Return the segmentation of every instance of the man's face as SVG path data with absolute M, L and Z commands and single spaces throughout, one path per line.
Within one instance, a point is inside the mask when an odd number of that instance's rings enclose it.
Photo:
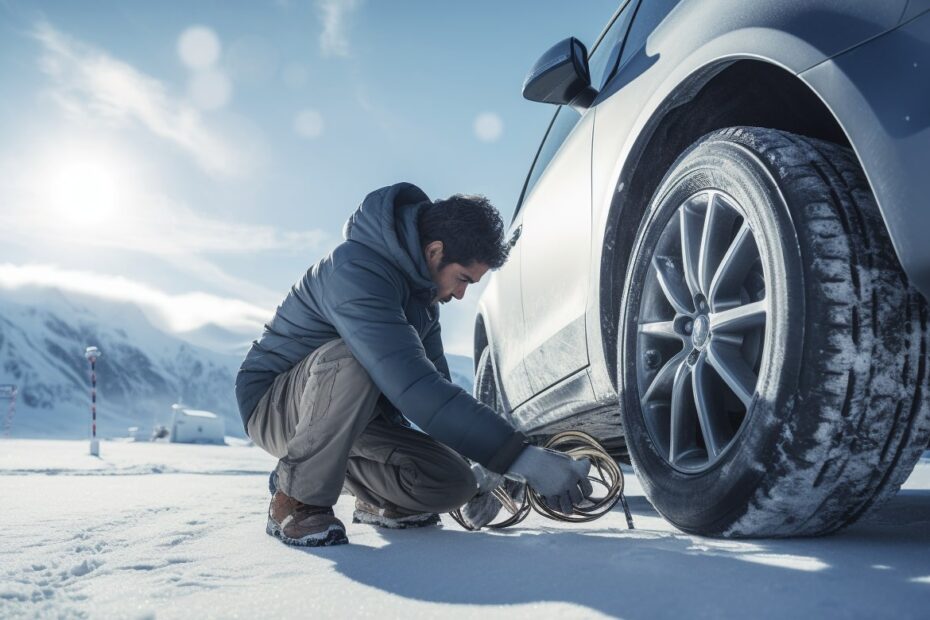
M 456 263 L 451 263 L 438 267 L 442 260 L 442 242 L 436 241 L 428 245 L 424 250 L 429 267 L 431 278 L 437 288 L 437 294 L 433 302 L 445 303 L 454 298 L 460 300 L 464 297 L 467 286 L 478 282 L 489 269 L 488 265 L 478 262 L 474 262 L 467 266 Z

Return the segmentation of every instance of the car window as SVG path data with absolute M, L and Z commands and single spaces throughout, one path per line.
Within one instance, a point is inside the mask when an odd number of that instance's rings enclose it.
M 538 152 L 520 198 L 516 212 L 519 212 L 524 200 L 529 194 L 543 172 L 562 144 L 579 120 L 580 116 L 576 111 L 566 106 L 560 106 L 551 122 L 543 142 Z
M 641 3 L 629 32 L 623 51 L 620 65 L 624 64 L 631 57 L 642 49 L 651 33 L 675 7 L 682 0 L 651 0 Z
M 599 91 L 613 72 L 622 51 L 624 37 L 627 31 L 637 3 L 633 0 L 627 0 L 615 15 L 614 20 L 589 55 L 588 61 L 592 84 Z
M 601 87 L 613 71 L 621 52 L 623 39 L 637 4 L 636 0 L 627 0 L 615 15 L 613 20 L 595 45 L 593 51 L 589 53 L 589 73 L 595 88 Z M 565 106 L 561 106 L 557 110 L 538 151 L 514 214 L 515 219 L 519 212 L 524 200 L 532 190 L 539 178 L 580 118 L 580 114 Z

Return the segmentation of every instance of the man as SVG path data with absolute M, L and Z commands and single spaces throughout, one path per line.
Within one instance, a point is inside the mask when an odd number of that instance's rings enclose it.
M 503 222 L 485 198 L 458 195 L 434 203 L 416 186 L 404 182 L 370 193 L 344 226 L 345 241 L 318 262 L 295 284 L 246 356 L 236 379 L 236 392 L 245 429 L 256 444 L 280 459 L 271 479 L 272 495 L 266 531 L 290 545 L 318 546 L 347 543 L 344 526 L 331 510 L 344 486 L 356 497 L 355 521 L 387 527 L 408 527 L 438 523 L 439 515 L 471 501 L 480 489 L 465 456 L 492 472 L 527 482 L 553 505 L 568 510 L 592 490 L 586 478 L 590 463 L 528 445 L 523 435 L 451 381 L 441 341 L 437 304 L 462 298 L 468 285 L 478 282 L 489 269 L 500 267 L 507 258 Z M 469 512 L 480 526 L 495 515 L 497 506 L 484 493 Z

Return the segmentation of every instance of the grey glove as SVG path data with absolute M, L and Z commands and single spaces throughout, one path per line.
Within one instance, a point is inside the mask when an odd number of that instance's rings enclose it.
M 501 503 L 493 494 L 494 489 L 498 487 L 504 479 L 501 475 L 487 469 L 478 463 L 472 463 L 471 468 L 478 485 L 478 493 L 460 509 L 460 514 L 472 529 L 480 529 L 495 519 L 501 508 Z
M 503 482 L 503 476 L 487 469 L 479 463 L 473 462 L 471 465 L 471 469 L 478 485 L 478 494 L 484 494 L 492 492 L 498 486 Z
M 504 477 L 489 470 L 474 462 L 471 466 L 478 484 L 478 493 L 460 509 L 461 518 L 473 529 L 479 529 L 485 526 L 496 518 L 502 507 L 500 500 L 493 493 L 496 488 L 503 485 L 503 489 L 518 507 L 523 503 L 524 484 L 505 479 Z
M 593 488 L 587 477 L 592 463 L 587 459 L 576 460 L 565 454 L 552 450 L 527 445 L 505 474 L 505 477 L 523 481 L 545 499 L 546 504 L 554 510 L 570 515 L 573 511 L 573 504 L 578 504 L 593 493 Z

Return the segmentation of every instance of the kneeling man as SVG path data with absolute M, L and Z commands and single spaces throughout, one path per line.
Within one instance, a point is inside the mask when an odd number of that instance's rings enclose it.
M 555 506 L 577 502 L 592 491 L 586 477 L 590 463 L 533 446 L 501 417 L 451 381 L 441 342 L 438 304 L 462 298 L 468 286 L 505 262 L 507 254 L 502 219 L 485 198 L 459 195 L 434 203 L 415 185 L 401 183 L 370 193 L 344 226 L 345 241 L 311 267 L 291 289 L 259 339 L 253 343 L 236 377 L 236 391 L 242 419 L 253 442 L 280 460 L 271 478 L 272 494 L 266 530 L 290 545 L 320 546 L 347 542 L 344 526 L 332 512 L 344 485 L 356 498 L 354 520 L 386 527 L 408 527 L 438 523 L 439 515 L 468 503 L 480 490 L 467 457 L 489 471 L 525 481 Z M 478 510 L 476 526 L 493 517 L 492 512 Z

